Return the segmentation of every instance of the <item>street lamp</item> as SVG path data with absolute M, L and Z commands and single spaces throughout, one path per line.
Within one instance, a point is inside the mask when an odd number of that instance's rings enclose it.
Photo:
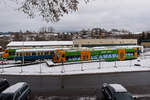
M 41 65 L 42 67 L 41 62 L 41 58 L 40 60 L 40 73 L 42 73 L 42 70 Z
M 117 62 L 116 64 L 117 60 L 116 58 L 114 67 L 117 68 Z
M 99 59 L 99 65 L 98 69 L 101 69 L 102 65 L 102 61 L 104 61 L 104 59 Z
M 2 63 L 1 61 L 2 65 L 2 72 L 1 73 L 5 72 L 4 71 L 4 66 L 3 65 L 4 59 L 2 57 Z
M 23 50 L 22 57 L 22 61 L 21 72 L 19 73 L 22 73 L 23 72 L 23 68 L 22 68 L 24 64 L 24 40 L 23 42 Z

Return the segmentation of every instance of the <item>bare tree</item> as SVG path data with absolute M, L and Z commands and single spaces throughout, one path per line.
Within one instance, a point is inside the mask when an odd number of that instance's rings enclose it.
M 54 22 L 55 22 L 59 21 L 61 17 L 65 14 L 68 14 L 70 12 L 77 11 L 78 9 L 78 5 L 80 0 L 23 0 L 19 9 L 28 15 L 32 17 L 36 17 L 34 16 L 39 15 L 43 17 L 44 19 L 45 20 L 49 22 L 49 21 Z M 82 0 L 85 1 L 86 3 L 90 0 Z M 19 3 L 19 0 L 15 0 L 18 1 Z

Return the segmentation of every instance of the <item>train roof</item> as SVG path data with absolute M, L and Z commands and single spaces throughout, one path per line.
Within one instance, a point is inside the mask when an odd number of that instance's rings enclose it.
M 30 52 L 43 51 L 55 51 L 57 49 L 18 49 L 20 50 L 16 50 L 16 52 Z
M 134 48 L 138 47 L 142 47 L 144 46 L 134 45 L 129 45 L 127 46 L 115 46 L 113 47 L 120 48 Z
M 38 52 L 36 51 L 41 52 L 46 51 L 44 52 L 49 51 L 56 51 L 57 49 L 68 50 L 71 48 L 55 48 L 47 49 L 49 48 L 44 48 L 42 49 L 19 49 L 15 51 L 18 52 Z
M 143 46 L 134 45 L 130 45 L 128 46 L 113 46 L 99 47 L 95 47 L 91 48 L 85 47 L 78 48 L 67 50 L 66 51 L 70 52 L 79 51 L 83 51 L 88 50 L 92 51 L 97 50 L 114 50 L 123 48 L 130 49 L 136 48 L 139 47 L 143 49 Z
M 92 48 L 98 49 L 111 48 L 133 48 L 138 47 L 142 47 L 144 46 L 134 45 L 128 45 L 124 46 L 111 46 L 99 47 L 94 47 Z

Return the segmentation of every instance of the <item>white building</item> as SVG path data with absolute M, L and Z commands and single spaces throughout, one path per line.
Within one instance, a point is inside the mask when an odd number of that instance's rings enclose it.
M 33 48 L 57 48 L 68 47 L 72 47 L 73 45 L 73 41 L 14 41 L 10 42 L 7 46 L 7 48 L 9 48 L 14 49 L 12 48 L 17 49 L 28 48 L 26 49 Z

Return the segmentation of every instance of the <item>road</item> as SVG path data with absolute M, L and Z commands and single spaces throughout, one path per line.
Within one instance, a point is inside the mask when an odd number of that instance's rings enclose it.
M 5 78 L 9 80 L 10 84 L 13 84 L 17 82 L 22 81 L 28 82 L 31 88 L 33 94 L 39 96 L 41 95 L 46 96 L 51 96 L 55 95 L 60 96 L 73 96 L 86 95 L 91 96 L 95 94 L 98 88 L 99 89 L 100 89 L 103 83 L 119 83 L 126 87 L 131 93 L 136 94 L 149 94 L 150 92 L 150 72 L 129 72 L 125 73 L 114 73 L 87 75 L 83 75 L 65 76 L 57 76 L 39 75 L 22 75 L 18 76 L 14 75 L 1 75 L 1 78 Z

